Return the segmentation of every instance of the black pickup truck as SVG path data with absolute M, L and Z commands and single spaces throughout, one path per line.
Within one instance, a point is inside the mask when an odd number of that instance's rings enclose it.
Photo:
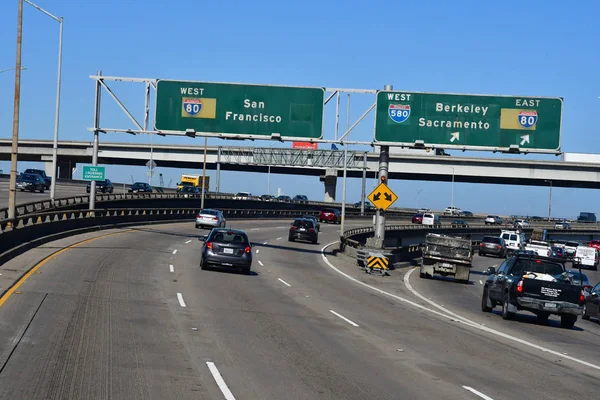
M 516 255 L 509 258 L 496 271 L 493 266 L 488 269 L 489 276 L 484 285 L 481 306 L 482 311 L 489 312 L 497 305 L 501 305 L 503 319 L 512 319 L 518 310 L 529 311 L 537 315 L 539 320 L 545 322 L 551 314 L 559 315 L 561 319 L 561 326 L 565 328 L 572 328 L 577 320 L 577 316 L 582 314 L 583 305 L 585 298 L 582 286 L 575 285 L 565 270 L 564 263 L 559 260 L 535 255 Z
M 48 190 L 50 189 L 51 185 L 52 178 L 46 175 L 45 171 L 44 170 L 36 169 L 27 169 L 23 172 L 26 174 L 36 174 L 41 176 L 45 183 L 45 189 Z

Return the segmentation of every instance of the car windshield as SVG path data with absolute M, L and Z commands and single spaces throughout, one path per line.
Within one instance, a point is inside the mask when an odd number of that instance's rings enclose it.
M 243 244 L 246 245 L 249 243 L 248 238 L 244 232 L 237 231 L 213 230 L 211 236 L 208 241 L 212 242 L 221 243 Z
M 558 275 L 563 274 L 564 270 L 561 264 L 549 262 L 544 260 L 536 259 L 518 259 L 512 269 L 513 274 L 516 275 L 525 274 L 523 273 L 530 272 L 539 273 L 551 275 Z
M 419 213 L 414 216 L 416 217 L 418 217 L 416 218 L 421 217 L 422 219 L 423 215 L 422 213 Z
M 200 212 L 201 215 L 209 215 L 218 216 L 219 212 L 215 210 L 205 209 Z
M 309 228 L 313 228 L 313 226 L 312 221 L 306 220 L 295 220 L 293 226 L 297 228 L 304 228 L 308 229 Z
M 20 178 L 20 179 L 24 181 L 33 182 L 37 180 L 37 176 L 32 174 L 22 174 Z
M 482 242 L 498 244 L 501 244 L 501 238 L 497 237 L 490 237 L 488 236 L 483 238 Z
M 245 192 L 239 192 L 235 195 L 241 197 L 248 197 L 249 195 L 249 193 Z
M 44 171 L 40 170 L 32 169 L 29 169 L 25 170 L 25 173 L 38 174 L 40 174 Z
M 181 192 L 194 192 L 196 188 L 191 186 L 186 186 L 181 189 Z
M 194 186 L 194 183 L 192 182 L 181 182 L 180 185 L 184 187 L 183 188 L 187 187 Z

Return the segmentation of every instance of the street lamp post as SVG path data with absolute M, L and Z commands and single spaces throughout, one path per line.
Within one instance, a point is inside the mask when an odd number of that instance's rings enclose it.
M 419 197 L 420 193 L 424 190 L 423 189 L 419 189 L 416 194 L 416 205 L 417 209 L 421 208 L 419 206 Z
M 16 216 L 16 179 L 17 165 L 18 143 L 19 123 L 20 101 L 20 95 L 22 48 L 22 24 L 23 2 L 19 0 L 18 11 L 17 36 L 16 56 L 15 77 L 14 106 L 13 113 L 12 146 L 11 147 L 11 159 L 10 180 L 8 210 L 8 218 L 12 225 Z
M 57 160 L 58 144 L 59 126 L 60 104 L 61 81 L 62 63 L 62 53 L 63 31 L 63 17 L 57 17 L 28 0 L 23 0 L 27 3 L 59 23 L 59 36 L 58 59 L 57 85 L 56 96 L 55 118 L 52 160 L 52 171 L 51 194 L 50 192 L 51 201 L 54 202 L 56 189 L 57 176 Z
M 450 167 L 452 168 L 452 179 L 451 196 L 451 206 L 453 209 L 454 205 L 454 191 L 455 173 L 455 169 L 454 167 Z
M 549 193 L 548 212 L 548 221 L 552 220 L 551 219 L 551 214 L 552 196 L 552 181 L 550 180 L 545 180 L 545 182 L 549 183 Z

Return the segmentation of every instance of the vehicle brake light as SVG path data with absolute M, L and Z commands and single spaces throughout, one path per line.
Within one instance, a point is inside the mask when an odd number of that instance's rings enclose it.
M 215 220 L 218 220 L 218 217 L 214 217 L 211 219 Z
M 520 248 L 521 246 L 521 244 L 519 243 L 517 243 L 517 247 Z
M 480 246 L 483 247 L 484 245 L 484 243 L 480 243 Z
M 313 228 L 309 228 L 308 232 L 310 233 L 314 233 L 315 231 L 315 229 Z
M 297 230 L 296 229 L 296 227 L 295 226 L 291 226 L 290 230 L 293 231 Z
M 251 247 L 249 246 L 247 246 L 244 251 L 246 253 L 251 253 Z
M 520 280 L 517 285 L 516 290 L 517 293 L 522 294 L 523 292 L 523 282 L 524 281 Z
M 580 303 L 584 303 L 585 301 L 585 295 L 582 289 L 580 292 L 580 297 L 579 299 Z
M 206 246 L 208 249 L 212 249 L 213 247 L 213 243 L 211 242 L 206 242 Z
M 499 245 L 496 245 L 496 246 L 497 249 L 501 249 L 503 247 Z

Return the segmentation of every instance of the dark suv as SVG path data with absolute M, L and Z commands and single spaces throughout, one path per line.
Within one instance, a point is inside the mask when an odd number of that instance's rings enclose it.
M 108 179 L 103 180 L 105 181 L 97 181 L 96 184 L 96 191 L 99 191 L 103 193 L 113 193 L 114 191 L 114 186 L 110 180 Z M 91 189 L 91 182 L 88 182 L 86 189 L 87 193 L 90 193 Z
M 314 220 L 310 219 L 298 218 L 291 225 L 293 226 L 290 227 L 288 240 L 292 242 L 296 240 L 303 240 L 312 242 L 314 244 L 318 244 L 318 231 L 316 228 Z
M 341 216 L 340 212 L 336 209 L 325 209 L 320 212 L 319 217 L 319 221 L 322 222 L 329 222 L 338 224 L 341 223 Z
M 152 193 L 152 187 L 147 183 L 139 182 L 135 183 L 129 187 L 128 192 L 133 193 L 138 193 L 143 192 Z
M 506 258 L 508 250 L 505 241 L 501 237 L 489 236 L 485 236 L 482 240 L 479 246 L 478 254 L 481 256 L 491 254 L 499 257 Z

